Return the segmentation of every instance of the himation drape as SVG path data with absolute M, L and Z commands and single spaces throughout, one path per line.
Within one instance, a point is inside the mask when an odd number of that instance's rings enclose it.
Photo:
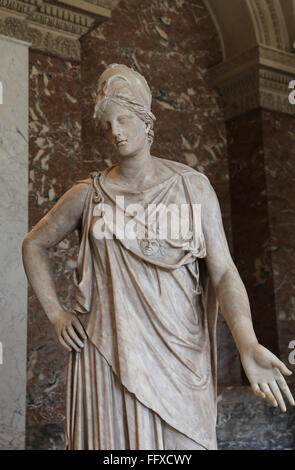
M 216 297 L 205 268 L 206 247 L 201 225 L 201 212 L 195 207 L 199 197 L 191 181 L 191 175 L 205 176 L 182 164 L 161 159 L 161 164 L 167 167 L 167 180 L 144 191 L 133 192 L 105 183 L 111 167 L 83 182 L 90 185 L 84 209 L 80 248 L 76 276 L 76 310 L 89 338 L 82 353 L 70 353 L 68 369 L 66 443 L 68 449 L 171 449 L 216 448 L 216 346 L 215 333 L 217 310 Z M 139 204 L 147 212 L 151 208 L 187 205 L 191 238 L 154 238 L 122 237 L 122 224 L 111 218 L 112 214 L 124 216 L 124 228 L 129 223 L 141 224 L 142 233 L 158 233 L 156 226 L 149 226 L 151 218 L 146 223 L 130 210 L 130 204 Z

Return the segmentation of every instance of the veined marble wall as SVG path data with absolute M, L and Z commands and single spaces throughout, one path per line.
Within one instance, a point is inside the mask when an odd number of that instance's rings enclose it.
M 294 190 L 294 144 L 295 140 L 293 116 L 260 108 L 228 121 L 229 159 L 231 189 L 233 240 L 234 238 L 234 253 L 240 273 L 248 291 L 255 329 L 260 342 L 281 358 L 292 371 L 295 364 L 290 364 L 288 358 L 291 351 L 288 344 L 295 338 L 294 293 L 295 273 L 294 269 L 295 247 L 292 235 L 295 217 Z M 295 383 L 294 374 L 286 380 L 291 384 Z
M 292 350 L 288 346 L 295 338 L 295 296 L 294 292 L 295 282 L 295 244 L 293 235 L 295 220 L 295 199 L 294 195 L 295 169 L 294 161 L 295 155 L 295 134 L 294 129 L 295 117 L 287 114 L 264 110 L 262 114 L 262 125 L 264 140 L 265 166 L 270 232 L 269 250 L 271 255 L 278 332 L 280 357 L 294 373 L 289 379 L 289 383 L 295 384 L 295 365 L 289 362 L 289 355 Z M 294 384 L 291 389 L 294 393 Z
M 81 132 L 80 64 L 30 50 L 29 58 L 29 230 L 33 227 L 69 188 L 79 180 L 87 177 L 89 170 L 87 162 L 83 161 L 80 150 Z M 40 305 L 31 287 L 29 287 L 28 300 L 27 393 L 26 449 L 63 448 L 63 432 L 65 408 L 65 378 L 67 358 L 67 351 L 59 344 L 53 327 Z M 72 273 L 77 255 L 78 240 L 74 234 L 49 251 L 49 254 L 60 298 L 66 308 L 71 309 Z
M 0 56 L 1 64 L 0 75 L 3 91 L 3 102 L 0 106 L 0 165 L 1 169 L 0 186 L 0 244 L 1 250 L 0 261 L 0 304 L 1 308 L 0 327 L 0 339 L 3 356 L 0 366 L 0 450 L 24 449 L 25 439 L 25 405 L 26 383 L 26 349 L 27 327 L 27 284 L 22 266 L 21 251 L 22 241 L 27 231 L 28 159 L 28 44 L 23 42 L 5 37 L 0 35 Z

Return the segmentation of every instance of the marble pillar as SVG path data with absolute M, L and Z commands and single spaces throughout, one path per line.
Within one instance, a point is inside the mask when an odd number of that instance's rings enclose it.
M 270 236 L 268 193 L 266 181 L 264 138 L 262 123 L 263 110 L 254 110 L 250 112 L 227 121 L 228 133 L 228 152 L 230 176 L 231 201 L 234 256 L 238 269 L 247 289 L 251 307 L 254 327 L 258 340 L 275 354 L 279 353 L 274 282 L 271 249 L 269 241 Z
M 3 94 L 3 99 L 0 105 L 0 162 L 1 172 L 0 195 L 0 302 L 1 309 L 0 332 L 0 338 L 2 357 L 0 364 L 0 450 L 24 449 L 25 440 L 25 405 L 26 383 L 26 347 L 27 325 L 27 285 L 22 265 L 21 252 L 22 241 L 27 231 L 28 167 L 28 43 L 13 39 L 0 35 L 0 57 L 1 61 L 0 78 Z
M 294 258 L 295 254 L 293 236 L 293 230 L 295 218 L 294 191 L 294 116 L 271 110 L 257 109 L 227 121 L 229 143 L 228 150 L 229 160 L 234 253 L 239 271 L 244 281 L 249 295 L 255 331 L 260 342 L 280 357 L 294 373 L 294 364 L 290 363 L 288 357 L 291 351 L 289 344 L 295 338 L 294 293 L 295 274 L 294 269 Z M 294 374 L 287 378 L 288 383 L 293 385 L 295 381 Z

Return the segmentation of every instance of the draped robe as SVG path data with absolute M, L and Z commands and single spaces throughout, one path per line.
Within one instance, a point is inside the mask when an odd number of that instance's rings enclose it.
M 165 448 L 161 423 L 170 431 L 179 433 L 200 448 L 216 449 L 216 333 L 217 301 L 205 266 L 206 246 L 201 224 L 201 215 L 194 205 L 198 200 L 197 190 L 191 182 L 190 176 L 206 177 L 187 166 L 176 162 L 159 159 L 169 175 L 166 180 L 142 191 L 119 190 L 104 183 L 111 167 L 83 182 L 89 186 L 83 214 L 81 240 L 75 279 L 76 291 L 76 312 L 88 335 L 88 340 L 82 353 L 70 353 L 68 371 L 66 440 L 68 449 L 119 449 Z M 134 217 L 123 204 L 116 204 L 116 196 L 125 196 L 129 202 L 139 203 L 144 207 L 153 204 L 188 204 L 191 239 L 158 239 L 148 245 L 145 239 L 123 237 L 119 228 L 106 210 L 106 206 L 124 218 L 124 227 Z

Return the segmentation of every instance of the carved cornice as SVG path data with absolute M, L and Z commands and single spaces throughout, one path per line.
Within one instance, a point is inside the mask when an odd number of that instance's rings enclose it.
M 281 51 L 265 46 L 260 45 L 242 54 L 220 64 L 209 70 L 209 79 L 212 85 L 218 89 L 223 99 L 225 115 L 226 120 L 233 118 L 254 109 L 260 108 L 264 108 L 289 114 L 295 115 L 295 106 L 290 104 L 288 98 L 290 91 L 288 86 L 290 81 L 295 79 L 295 55 Z
M 101 0 L 101 3 L 105 6 L 101 6 L 99 0 L 92 1 L 78 0 L 0 0 L 0 33 L 4 35 L 26 41 L 31 43 L 31 48 L 39 50 L 67 59 L 80 61 L 80 47 L 79 38 L 86 33 L 92 27 L 101 23 L 110 17 L 111 9 L 105 8 L 106 0 Z M 110 5 L 113 0 L 109 0 Z

